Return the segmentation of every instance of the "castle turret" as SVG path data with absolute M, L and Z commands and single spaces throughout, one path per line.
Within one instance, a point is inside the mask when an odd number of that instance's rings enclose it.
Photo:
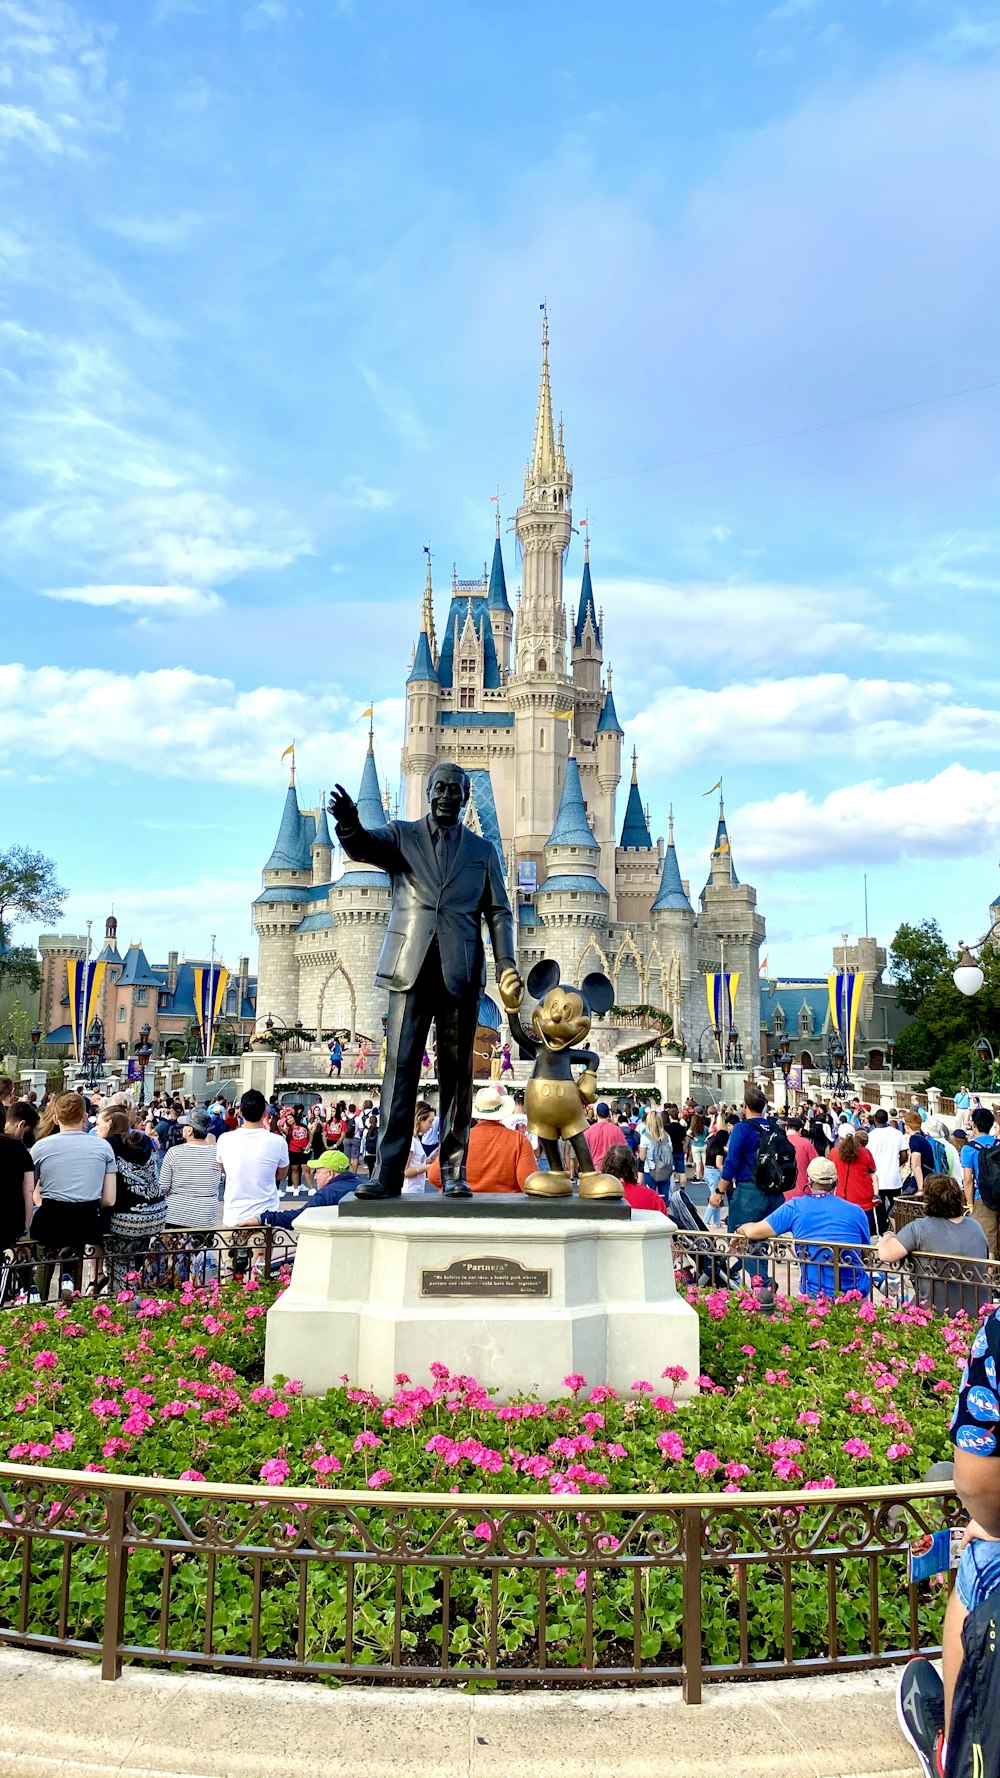
M 329 883 L 331 878 L 333 849 L 328 823 L 325 796 L 321 796 L 319 807 L 315 819 L 315 832 L 311 847 L 312 881 L 314 886 Z
M 377 963 L 388 922 L 392 882 L 386 873 L 343 856 L 343 872 L 332 885 L 329 899 L 330 921 L 336 932 L 335 967 L 323 985 L 316 1020 L 326 1030 L 341 1026 L 378 1041 L 386 1005 L 386 993 L 375 986 Z M 356 802 L 361 826 L 375 830 L 388 822 L 374 756 L 374 734 L 371 728 Z
M 616 806 L 616 794 L 621 775 L 621 752 L 624 733 L 617 715 L 612 690 L 612 672 L 609 666 L 599 718 L 596 726 L 594 751 L 596 784 L 593 795 L 596 828 L 602 847 L 602 879 L 615 885 Z M 611 919 L 617 918 L 617 909 L 612 898 Z
M 675 845 L 673 807 L 669 812 L 667 845 L 664 851 L 658 890 L 651 904 L 650 919 L 654 941 L 654 949 L 650 965 L 650 1000 L 670 1013 L 674 1023 L 674 1035 L 693 1045 L 704 1026 L 704 1018 L 699 1025 L 701 1007 L 696 1004 L 688 1021 L 688 1030 L 684 1026 L 684 1008 L 691 1005 L 695 968 L 695 918 L 686 883 L 682 878 Z
M 648 921 L 652 902 L 657 892 L 660 875 L 660 855 L 652 840 L 647 812 L 644 808 L 639 790 L 637 757 L 633 749 L 631 779 L 623 824 L 615 858 L 615 876 L 617 920 L 633 931 Z
M 606 941 L 610 896 L 596 875 L 602 853 L 588 821 L 577 760 L 570 755 L 555 823 L 544 850 L 546 877 L 534 900 L 538 916 L 544 924 L 547 955 L 551 955 L 566 971 L 573 971 L 589 939 L 596 932 Z
M 406 787 L 405 799 L 407 818 L 418 818 L 422 810 L 424 784 L 434 763 L 441 688 L 434 620 L 431 554 L 427 547 L 426 575 L 421 614 L 421 625 L 407 685 L 406 737 L 401 762 Z
M 592 740 L 601 704 L 601 679 L 603 655 L 602 633 L 594 598 L 590 564 L 589 531 L 585 541 L 585 556 L 579 602 L 572 640 L 572 673 L 575 684 L 586 697 L 586 703 L 581 712 L 579 732 L 584 740 Z M 591 720 L 587 720 L 590 708 L 594 711 Z
M 496 521 L 496 535 L 488 585 L 487 600 L 488 613 L 501 682 L 505 680 L 510 670 L 513 629 L 513 613 L 508 599 L 500 537 L 500 516 L 498 499 Z
M 760 947 L 765 934 L 765 920 L 756 912 L 756 891 L 748 884 L 741 884 L 736 874 L 726 822 L 723 798 L 720 792 L 718 823 L 710 860 L 710 876 L 700 896 L 700 912 L 697 924 L 697 954 L 701 970 L 738 974 L 735 1020 L 745 1061 L 750 1064 L 760 1059 L 760 1006 L 759 969 Z
M 309 893 L 313 885 L 312 841 L 315 835 L 315 819 L 300 812 L 295 785 L 294 759 L 277 837 L 264 869 L 262 891 L 253 904 L 254 922 L 259 940 L 258 986 L 256 1009 L 258 1027 L 263 1026 L 269 1014 L 275 1021 L 292 1025 L 298 1016 L 299 985 L 293 933 L 309 909 Z

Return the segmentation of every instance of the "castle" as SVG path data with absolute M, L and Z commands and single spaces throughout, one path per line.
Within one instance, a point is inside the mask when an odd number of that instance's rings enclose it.
M 600 968 L 614 980 L 618 1009 L 651 1005 L 667 1013 L 690 1054 L 714 1055 L 713 1026 L 738 1032 L 747 1065 L 759 1057 L 759 952 L 765 929 L 753 889 L 736 876 L 721 796 L 706 880 L 695 909 L 676 851 L 671 813 L 666 841 L 653 839 L 634 754 L 621 828 L 616 813 L 624 739 L 605 662 L 605 622 L 595 602 L 587 540 L 576 616 L 567 622 L 563 568 L 572 536 L 572 471 L 567 467 L 562 422 L 554 427 L 546 315 L 534 441 L 514 526 L 522 554 L 522 586 L 514 613 L 508 596 L 498 506 L 492 564 L 477 580 L 452 579 L 447 618 L 438 642 L 429 553 L 420 628 L 407 683 L 407 717 L 402 762 L 406 819 L 424 815 L 427 774 L 438 760 L 455 760 L 468 772 L 472 788 L 465 819 L 500 852 L 514 909 L 521 973 L 544 956 L 556 959 L 568 981 Z M 252 910 L 259 941 L 257 1017 L 327 1031 L 336 1028 L 378 1036 L 386 1003 L 373 978 L 391 904 L 388 876 L 344 859 L 342 873 L 333 877 L 333 844 L 325 810 L 300 810 L 293 769 L 277 836 Z M 387 820 L 370 737 L 358 797 L 361 820 L 370 827 Z M 490 967 L 482 1023 L 497 1024 L 495 979 Z

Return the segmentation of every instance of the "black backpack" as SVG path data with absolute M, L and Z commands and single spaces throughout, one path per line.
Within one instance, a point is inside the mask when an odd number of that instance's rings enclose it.
M 963 1659 L 956 1683 L 949 1737 L 947 1767 L 949 1778 L 990 1778 L 1000 1770 L 1000 1660 L 997 1653 L 1000 1624 L 1000 1593 L 998 1589 L 966 1617 L 962 1632 Z
M 985 1207 L 991 1210 L 1000 1209 L 1000 1142 L 996 1141 L 984 1145 L 974 1140 L 971 1145 L 977 1152 L 976 1180 L 980 1198 Z
M 786 1134 L 774 1119 L 764 1119 L 759 1126 L 761 1131 L 756 1161 L 754 1181 L 758 1189 L 765 1193 L 773 1195 L 793 1190 L 796 1184 L 797 1164 L 795 1152 Z

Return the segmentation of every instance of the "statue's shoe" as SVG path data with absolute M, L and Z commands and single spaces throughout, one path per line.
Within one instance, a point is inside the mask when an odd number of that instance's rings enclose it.
M 595 1171 L 580 1174 L 578 1183 L 579 1187 L 579 1195 L 581 1199 L 620 1199 L 624 1195 L 622 1180 L 605 1173 Z
M 443 1184 L 443 1195 L 448 1198 L 471 1198 L 473 1194 L 467 1181 L 462 1175 Z
M 528 1177 L 523 1188 L 526 1194 L 551 1197 L 572 1196 L 572 1182 L 565 1172 L 551 1171 L 536 1171 Z
M 401 1197 L 401 1188 L 394 1190 L 388 1189 L 376 1178 L 359 1184 L 355 1189 L 355 1197 L 364 1200 L 377 1200 L 382 1201 Z

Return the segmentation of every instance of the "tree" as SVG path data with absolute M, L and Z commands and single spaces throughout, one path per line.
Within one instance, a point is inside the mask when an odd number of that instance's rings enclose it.
M 0 1047 L 6 1053 L 11 1053 L 18 1058 L 25 1053 L 29 1043 L 32 1026 L 31 1016 L 22 1005 L 15 1003 L 7 1013 L 0 1028 Z
M 14 845 L 0 855 L 0 982 L 21 982 L 37 989 L 40 984 L 40 972 L 34 947 L 12 945 L 12 931 L 15 926 L 27 921 L 50 922 L 59 918 L 68 892 L 56 881 L 56 864 L 44 854 L 21 845 Z
M 924 920 L 915 925 L 904 922 L 897 931 L 890 949 L 888 976 L 896 984 L 898 1002 L 903 1011 L 916 1014 L 944 971 L 952 967 L 951 956 L 937 920 Z

